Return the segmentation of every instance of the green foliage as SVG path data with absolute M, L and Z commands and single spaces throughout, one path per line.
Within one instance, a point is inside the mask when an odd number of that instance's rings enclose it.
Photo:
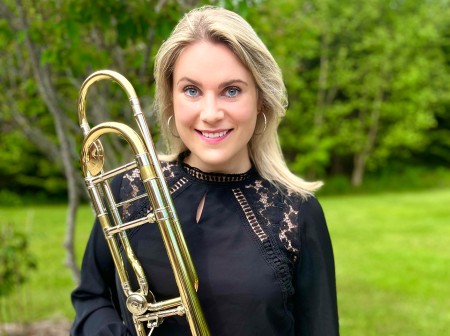
M 266 42 L 283 70 L 290 101 L 289 110 L 280 130 L 281 143 L 292 169 L 298 173 L 315 178 L 344 172 L 348 177 L 355 168 L 354 158 L 362 157 L 364 166 L 372 171 L 376 171 L 390 160 L 425 151 L 431 140 L 429 131 L 436 128 L 438 116 L 448 109 L 450 82 L 447 57 L 445 52 L 450 13 L 445 1 L 387 1 L 379 0 L 361 1 L 347 0 L 338 2 L 331 0 L 282 0 L 276 1 L 266 1 L 251 9 L 251 20 Z M 344 162 L 344 166 L 335 163 Z
M 36 267 L 36 262 L 34 257 L 30 255 L 28 241 L 28 237 L 22 233 L 12 224 L 3 224 L 0 231 L 0 297 L 5 296 L 14 290 L 14 288 L 21 285 L 26 281 L 30 274 Z
M 0 204 L 5 205 L 17 205 L 22 203 L 28 198 L 36 202 L 40 198 L 49 200 L 59 197 L 61 201 L 65 201 L 66 182 L 61 172 L 61 167 L 43 159 L 42 155 L 34 146 L 34 144 L 26 140 L 21 133 L 20 129 L 14 129 L 4 136 L 0 142 L 0 150 L 2 159 L 0 161 Z M 43 197 L 36 197 L 38 193 Z
M 62 197 L 65 187 L 63 168 L 60 157 L 49 147 L 59 148 L 61 140 L 56 133 L 52 104 L 62 114 L 65 133 L 69 134 L 74 165 L 78 164 L 78 150 L 82 139 L 77 127 L 76 102 L 80 85 L 89 74 L 98 69 L 110 68 L 123 73 L 134 86 L 150 122 L 154 139 L 158 142 L 158 129 L 152 112 L 153 76 L 153 58 L 158 48 L 182 15 L 193 6 L 204 4 L 217 4 L 237 11 L 250 21 L 274 55 L 283 71 L 290 102 L 288 113 L 280 127 L 280 141 L 290 167 L 297 173 L 311 179 L 338 175 L 351 176 L 358 161 L 363 169 L 376 173 L 393 161 L 407 162 L 412 156 L 424 164 L 449 164 L 450 84 L 448 38 L 450 10 L 446 0 L 426 1 L 341 0 L 264 0 L 168 1 L 160 9 L 155 1 L 97 1 L 94 7 L 86 0 L 49 1 L 3 0 L 0 13 L 0 60 L 4 66 L 0 68 L 0 79 L 4 88 L 0 93 L 0 189 L 17 194 L 26 189 L 33 193 L 42 192 Z M 93 125 L 110 118 L 130 125 L 134 123 L 125 94 L 115 85 L 103 83 L 93 88 L 88 96 L 88 116 Z M 42 82 L 44 77 L 36 74 L 27 44 L 27 36 L 32 43 L 43 73 L 48 75 L 49 82 Z M 124 147 L 113 143 L 110 147 L 120 162 Z M 25 28 L 20 19 L 22 11 L 26 19 Z M 25 125 L 32 126 L 33 134 Z

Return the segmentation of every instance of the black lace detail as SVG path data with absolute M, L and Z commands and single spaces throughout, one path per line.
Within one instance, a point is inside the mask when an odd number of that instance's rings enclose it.
M 248 222 L 249 222 L 250 226 L 261 242 L 263 243 L 268 239 L 267 235 L 259 224 L 254 213 L 253 212 L 241 190 L 239 189 L 233 189 L 233 192 L 242 209 L 243 210 Z
M 177 163 L 176 161 L 172 162 L 168 162 L 164 161 L 159 163 L 161 164 L 161 169 L 167 181 L 171 181 L 172 180 L 176 177 L 175 174 L 176 169 L 174 168 L 178 167 Z
M 289 254 L 289 257 L 294 263 L 299 255 L 300 246 L 298 220 L 299 210 L 301 201 L 301 197 L 288 190 L 282 194 L 280 191 L 267 181 L 263 180 L 258 180 L 254 183 L 245 186 L 251 200 L 250 203 L 255 205 L 260 215 L 264 218 L 267 225 L 271 230 L 274 235 L 276 235 L 283 246 Z
M 189 180 L 185 177 L 181 177 L 171 188 L 170 186 L 170 193 L 173 194 L 178 190 L 184 186 L 188 181 Z
M 139 169 L 135 169 L 124 173 L 121 185 L 119 200 L 122 201 L 130 199 L 146 192 L 140 176 Z M 147 216 L 152 210 L 150 203 L 147 197 L 144 197 L 123 205 L 121 213 L 123 223 Z M 174 162 L 160 162 L 162 171 L 168 184 L 170 193 L 173 194 L 183 186 L 188 180 L 186 177 L 181 177 L 177 169 L 178 165 Z M 127 234 L 129 239 L 139 231 L 140 226 L 127 230 Z M 121 251 L 124 249 L 120 246 Z
M 143 194 L 145 191 L 140 175 L 139 169 L 134 169 L 134 170 L 126 172 L 123 176 L 122 182 L 120 190 L 120 201 L 125 201 L 134 198 L 139 195 Z M 150 212 L 149 202 L 148 202 L 147 198 L 142 198 L 131 202 L 125 203 L 122 208 L 122 218 L 123 222 L 142 217 L 146 215 Z
M 244 213 L 251 228 L 261 243 L 269 262 L 277 272 L 283 291 L 287 296 L 292 295 L 294 291 L 292 278 L 293 276 L 293 265 L 298 257 L 299 249 L 298 220 L 295 218 L 298 213 L 294 204 L 286 201 L 278 190 L 266 181 L 258 180 L 255 182 L 245 186 L 245 193 L 239 188 L 233 189 L 233 192 Z M 254 204 L 254 209 L 251 208 L 249 204 Z
M 246 173 L 238 174 L 234 174 L 212 173 L 206 173 L 194 167 L 192 167 L 186 164 L 183 164 L 183 168 L 186 172 L 188 174 L 196 179 L 211 182 L 240 182 L 246 180 L 251 174 L 252 170 Z

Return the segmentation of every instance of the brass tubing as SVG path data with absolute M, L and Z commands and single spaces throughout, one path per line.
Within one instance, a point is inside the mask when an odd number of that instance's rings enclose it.
M 162 183 L 161 186 L 162 193 L 168 208 L 171 210 L 171 215 L 173 223 L 173 227 L 178 245 L 183 246 L 182 251 L 183 251 L 182 258 L 187 266 L 190 279 L 196 284 L 196 290 L 198 286 L 198 277 L 192 260 L 189 253 L 186 253 L 188 250 L 181 228 L 171 196 L 170 192 L 166 183 Z M 140 131 L 143 136 L 143 140 L 148 150 L 151 161 L 155 163 L 154 168 L 156 174 L 160 181 L 164 181 L 164 175 L 156 154 L 156 151 L 145 119 L 140 108 L 139 111 L 135 111 L 136 118 Z
M 78 117 L 84 138 L 81 155 L 81 160 L 87 186 L 115 264 L 127 300 L 126 305 L 132 315 L 138 335 L 146 335 L 143 323 L 148 322 L 152 329 L 160 324 L 163 317 L 185 313 L 193 336 L 209 336 L 210 333 L 201 308 L 196 291 L 198 287 L 198 278 L 183 235 L 170 192 L 164 177 L 149 130 L 133 87 L 125 77 L 113 71 L 103 70 L 94 73 L 86 79 L 81 88 L 78 101 Z M 173 271 L 180 295 L 180 297 L 158 302 L 154 301 L 153 294 L 149 291 L 150 303 L 147 298 L 148 287 L 144 272 L 132 249 L 125 231 L 135 226 L 157 222 Z M 86 98 L 89 87 L 94 83 L 105 78 L 116 82 L 126 91 L 141 135 L 128 126 L 117 122 L 104 122 L 91 129 L 86 118 Z M 141 196 L 117 204 L 110 189 L 108 180 L 119 174 L 136 167 L 139 169 L 142 181 L 154 213 L 127 223 L 122 222 L 118 207 L 140 198 Z M 128 164 L 105 173 L 103 169 L 103 148 L 99 139 L 102 135 L 111 133 L 118 135 L 127 141 L 135 155 L 135 162 Z M 119 235 L 124 252 L 132 267 L 140 287 L 138 292 L 132 291 L 115 235 Z M 106 198 L 110 211 L 108 216 L 102 200 L 102 194 Z M 109 216 L 113 217 L 115 225 L 111 225 Z

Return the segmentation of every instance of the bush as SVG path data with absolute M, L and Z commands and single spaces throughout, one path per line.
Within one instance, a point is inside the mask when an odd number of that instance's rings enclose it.
M 0 190 L 0 204 L 7 206 L 18 206 L 23 204 L 21 197 L 17 194 L 5 189 L 1 189 L 3 190 Z
M 0 296 L 6 295 L 12 291 L 14 287 L 26 281 L 31 269 L 36 269 L 36 263 L 34 257 L 28 252 L 28 240 L 26 235 L 17 231 L 11 223 L 6 225 L 2 225 L 0 232 Z

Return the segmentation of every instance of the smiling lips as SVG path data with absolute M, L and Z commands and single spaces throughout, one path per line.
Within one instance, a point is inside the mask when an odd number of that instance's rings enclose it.
M 197 130 L 197 132 L 201 135 L 203 139 L 207 140 L 209 142 L 217 142 L 222 140 L 228 136 L 231 133 L 232 129 L 227 129 L 229 130 L 217 131 L 213 132 L 209 131 L 201 131 Z

